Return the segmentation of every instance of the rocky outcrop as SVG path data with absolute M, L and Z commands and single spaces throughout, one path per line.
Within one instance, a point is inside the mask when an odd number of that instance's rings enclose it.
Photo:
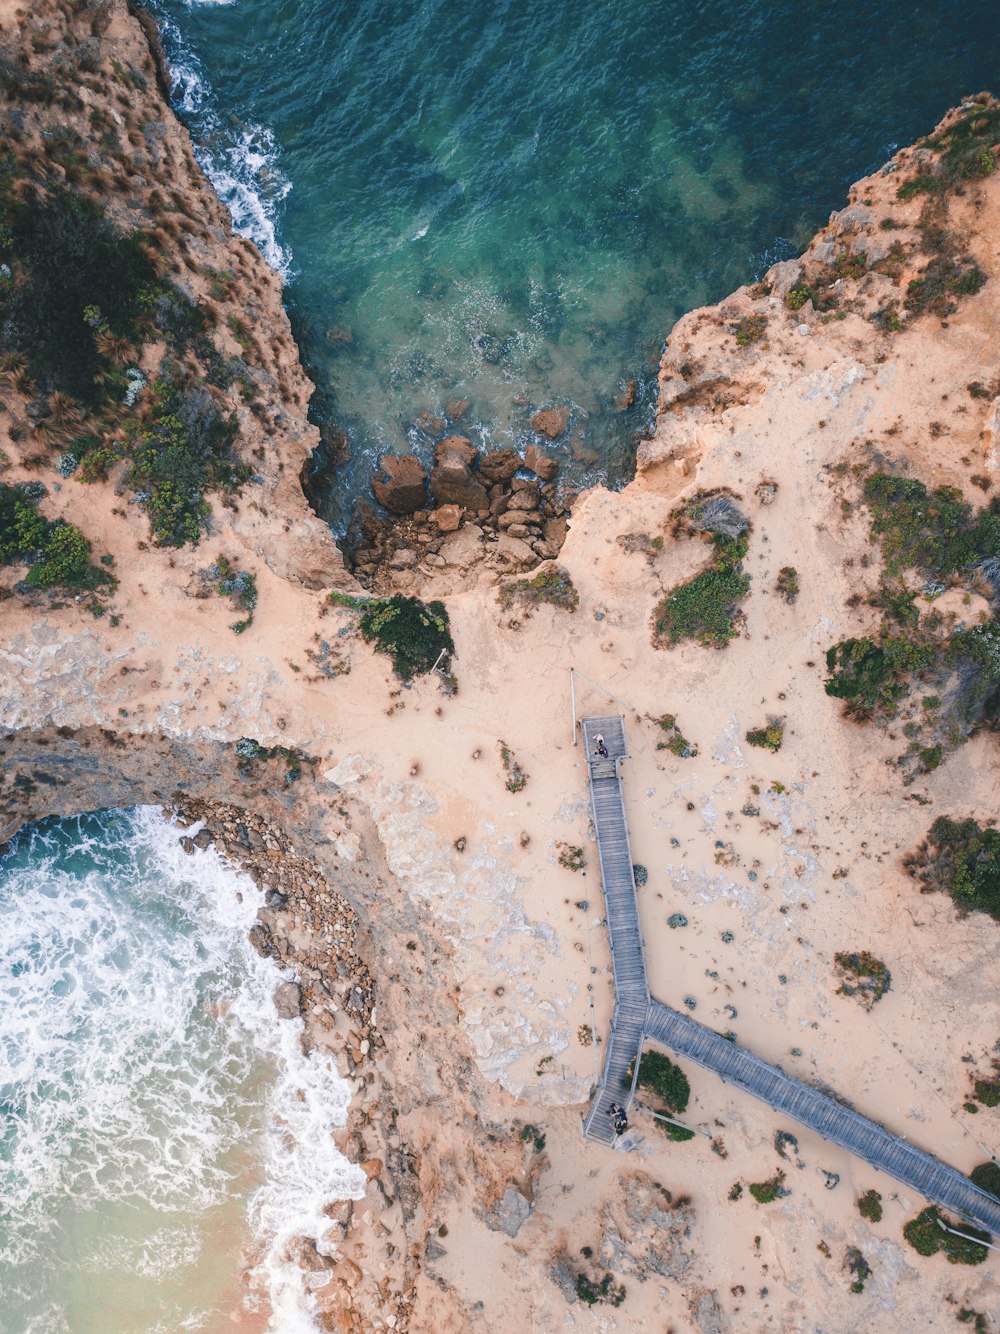
M 556 558 L 567 536 L 572 494 L 557 484 L 559 464 L 538 446 L 529 446 L 523 458 L 510 448 L 481 455 L 467 437 L 452 434 L 438 444 L 428 488 L 437 506 L 427 511 L 423 469 L 416 458 L 387 456 L 380 461 L 382 475 L 372 476 L 372 492 L 392 517 L 382 514 L 363 502 L 358 505 L 345 549 L 353 572 L 366 587 L 377 592 L 433 590 L 435 584 L 453 587 L 456 576 L 463 579 L 494 570 L 499 576 Z

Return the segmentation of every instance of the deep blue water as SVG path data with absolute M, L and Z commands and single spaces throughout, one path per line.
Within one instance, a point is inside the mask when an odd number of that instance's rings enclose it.
M 429 452 L 432 432 L 420 427 L 421 412 L 437 417 L 449 398 L 472 401 L 462 427 L 483 444 L 526 443 L 530 411 L 553 401 L 572 406 L 571 436 L 559 447 L 579 478 L 627 473 L 636 433 L 651 423 L 661 343 L 677 315 L 757 277 L 773 261 L 798 250 L 843 198 L 849 183 L 925 132 L 965 94 L 1000 85 L 996 4 L 828 3 L 815 0 L 546 0 L 236 0 L 228 4 L 154 0 L 175 69 L 177 103 L 199 142 L 202 159 L 238 221 L 289 276 L 286 293 L 305 356 L 323 392 L 318 407 L 346 428 L 355 459 L 342 470 L 334 519 L 342 523 L 373 456 L 384 450 Z M 627 382 L 635 379 L 639 396 L 630 412 L 616 411 Z

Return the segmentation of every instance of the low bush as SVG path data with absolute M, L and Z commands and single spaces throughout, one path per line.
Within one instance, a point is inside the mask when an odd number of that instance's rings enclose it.
M 970 1174 L 970 1178 L 976 1186 L 1000 1199 L 1000 1165 L 992 1161 L 987 1161 L 974 1168 Z
M 845 953 L 839 951 L 835 956 L 835 962 L 844 978 L 838 989 L 838 994 L 857 997 L 868 1010 L 887 993 L 891 985 L 891 974 L 885 963 L 868 952 Z
M 528 774 L 520 765 L 513 753 L 504 741 L 499 741 L 498 745 L 506 778 L 505 785 L 508 791 L 515 794 L 523 790 L 528 780 Z
M 933 651 L 930 645 L 916 643 L 904 638 L 886 635 L 879 642 L 870 638 L 849 639 L 836 644 L 827 651 L 826 660 L 829 676 L 824 687 L 828 695 L 843 700 L 845 714 L 859 721 L 866 721 L 877 715 L 892 717 L 910 689 L 912 675 L 927 667 L 933 658 Z
M 745 739 L 750 745 L 776 752 L 780 749 L 783 740 L 784 724 L 783 720 L 778 718 L 769 718 L 765 727 L 750 730 L 746 732 Z
M 687 1108 L 690 1096 L 690 1085 L 685 1073 L 664 1054 L 653 1051 L 646 1051 L 640 1054 L 638 1085 L 660 1099 L 667 1111 L 676 1114 L 683 1113 Z M 631 1086 L 631 1073 L 627 1080 Z
M 988 1257 L 988 1249 L 979 1241 L 990 1241 L 990 1234 L 962 1223 L 957 1229 L 968 1234 L 973 1240 L 957 1236 L 939 1226 L 939 1220 L 945 1221 L 935 1206 L 929 1206 L 903 1227 L 903 1235 L 908 1244 L 921 1255 L 930 1256 L 942 1250 L 950 1263 L 973 1265 L 983 1263 Z M 947 1226 L 956 1227 L 950 1221 Z
M 780 569 L 775 584 L 776 591 L 790 604 L 794 604 L 799 594 L 800 589 L 797 570 L 791 566 L 785 566 Z
M 0 563 L 18 559 L 29 566 L 25 582 L 38 589 L 61 587 L 80 589 L 94 589 L 114 586 L 117 582 L 108 570 L 90 563 L 90 543 L 78 528 L 59 519 L 49 522 L 37 511 L 35 494 L 29 486 L 13 487 L 0 483 Z
M 1000 831 L 980 825 L 972 818 L 957 822 L 943 815 L 934 821 L 923 844 L 903 860 L 910 875 L 922 882 L 925 892 L 940 890 L 947 892 L 961 912 L 982 911 L 1000 922 Z
M 415 598 L 398 594 L 387 598 L 357 598 L 333 592 L 328 599 L 332 602 L 359 612 L 359 628 L 365 642 L 373 644 L 376 650 L 391 657 L 396 674 L 405 682 L 430 672 L 437 664 L 447 669 L 454 650 L 445 603 L 436 600 L 426 604 Z
M 789 1195 L 790 1191 L 784 1185 L 784 1171 L 778 1171 L 773 1177 L 763 1182 L 748 1184 L 748 1190 L 758 1204 L 766 1204 Z
M 852 1275 L 851 1292 L 857 1294 L 862 1294 L 867 1279 L 871 1276 L 872 1271 L 871 1267 L 858 1247 L 848 1247 L 845 1253 L 844 1262 L 844 1268 Z
M 873 1223 L 877 1223 L 881 1221 L 883 1215 L 882 1198 L 881 1193 L 874 1189 L 868 1189 L 857 1201 L 857 1208 L 862 1217 Z
M 527 607 L 547 603 L 572 612 L 579 606 L 579 595 L 568 572 L 564 568 L 557 566 L 541 572 L 530 579 L 524 578 L 502 586 L 499 592 L 500 605 L 506 608 L 517 602 Z
M 657 750 L 666 749 L 679 758 L 692 758 L 698 756 L 698 747 L 689 741 L 683 734 L 677 724 L 676 715 L 667 713 L 654 720 L 665 736 L 657 742 Z

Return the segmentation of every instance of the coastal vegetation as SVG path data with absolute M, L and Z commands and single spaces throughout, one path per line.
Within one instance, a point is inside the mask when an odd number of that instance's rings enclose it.
M 835 963 L 843 979 L 838 989 L 838 994 L 856 997 L 867 1011 L 889 991 L 891 984 L 891 974 L 885 963 L 867 951 L 857 952 L 839 952 L 835 954 Z
M 884 576 L 882 585 L 868 601 L 884 614 L 880 632 L 841 641 L 828 649 L 826 693 L 843 701 L 845 716 L 859 722 L 888 722 L 903 713 L 909 748 L 899 763 L 913 775 L 930 771 L 993 715 L 1000 695 L 1000 626 L 994 616 L 981 616 L 978 623 L 955 626 L 956 614 L 944 615 L 933 607 L 933 600 L 949 586 L 964 589 L 966 603 L 975 593 L 994 603 L 1000 582 L 1000 504 L 995 500 L 977 511 L 955 487 L 940 486 L 930 490 L 920 480 L 877 471 L 866 476 L 861 493 L 870 515 L 872 536 L 881 548 Z M 922 581 L 922 593 L 932 608 L 923 614 L 917 609 L 914 576 Z
M 653 619 L 653 645 L 658 648 L 671 647 L 690 637 L 704 646 L 722 648 L 738 634 L 740 620 L 739 605 L 750 593 L 750 577 L 743 572 L 743 562 L 748 550 L 749 522 L 729 495 L 722 491 L 695 493 L 672 517 L 672 534 L 675 538 L 701 535 L 711 543 L 712 555 L 709 565 L 692 579 L 676 587 L 657 604 Z
M 933 149 L 937 155 L 931 163 L 923 162 L 915 175 L 903 183 L 897 190 L 898 198 L 905 201 L 921 194 L 941 196 L 968 182 L 986 178 L 996 170 L 997 164 L 993 149 L 1000 136 L 1000 107 L 991 104 L 988 94 L 981 94 L 972 99 L 972 104 L 938 133 L 921 141 L 919 147 Z
M 645 1051 L 640 1054 L 640 1061 L 637 1085 L 652 1096 L 656 1105 L 654 1110 L 661 1110 L 673 1115 L 681 1115 L 687 1108 L 690 1097 L 690 1084 L 684 1072 L 664 1054 L 654 1051 Z M 684 1142 L 694 1138 L 694 1131 L 665 1121 L 657 1121 L 658 1125 L 671 1141 Z M 632 1064 L 623 1079 L 623 1087 L 632 1088 Z
M 931 1256 L 942 1250 L 951 1264 L 981 1265 L 987 1258 L 990 1252 L 981 1242 L 990 1240 L 990 1234 L 964 1223 L 956 1224 L 942 1216 L 935 1205 L 926 1208 L 904 1226 L 903 1235 L 908 1244 L 922 1256 Z M 940 1226 L 942 1222 L 968 1236 L 958 1236 Z
M 779 1170 L 770 1178 L 764 1181 L 748 1184 L 748 1191 L 759 1204 L 765 1204 L 773 1202 L 790 1194 L 789 1190 L 784 1186 L 785 1175 L 783 1171 Z
M 770 717 L 765 726 L 747 731 L 744 738 L 750 745 L 776 752 L 780 749 L 782 743 L 784 731 L 784 722 L 782 718 Z
M 985 912 L 1000 922 L 1000 832 L 990 826 L 981 826 L 972 818 L 956 821 L 942 815 L 933 822 L 925 839 L 917 849 L 904 858 L 904 866 L 910 875 L 921 882 L 924 892 L 943 891 L 949 894 L 961 914 L 973 911 Z
M 553 566 L 538 573 L 531 578 L 521 578 L 500 586 L 499 599 L 501 607 L 508 608 L 515 604 L 529 608 L 546 603 L 573 612 L 579 604 L 579 595 L 567 570 L 560 566 Z
M 845 1252 L 844 1261 L 844 1268 L 853 1276 L 850 1289 L 852 1293 L 860 1295 L 864 1290 L 866 1282 L 873 1270 L 858 1247 L 848 1247 Z
M 447 672 L 454 649 L 454 643 L 450 632 L 448 612 L 443 602 L 436 600 L 426 604 L 416 598 L 399 594 L 383 598 L 364 598 L 333 592 L 328 596 L 331 603 L 358 612 L 361 637 L 378 651 L 391 657 L 395 674 L 403 681 L 409 681 L 438 667 Z
M 515 794 L 523 790 L 528 780 L 528 774 L 520 765 L 514 754 L 502 739 L 498 742 L 505 778 L 505 786 L 508 791 Z
M 237 382 L 243 397 L 254 403 L 254 379 L 243 357 L 226 358 L 212 338 L 218 317 L 214 305 L 193 298 L 167 274 L 177 266 L 175 237 L 183 230 L 162 192 L 152 191 L 148 210 L 136 205 L 140 226 L 126 230 L 113 218 L 104 199 L 119 161 L 132 158 L 109 117 L 95 108 L 88 127 L 63 122 L 37 136 L 22 116 L 7 119 L 0 159 L 0 376 L 26 406 L 12 429 L 27 448 L 28 466 L 51 465 L 74 484 L 103 482 L 121 465 L 118 480 L 146 514 L 154 542 L 165 547 L 197 543 L 207 526 L 209 492 L 233 493 L 247 480 L 251 470 L 236 455 L 237 422 L 225 404 L 222 392 Z M 160 358 L 154 371 L 147 369 L 148 350 L 155 345 Z M 30 91 L 21 79 L 13 93 L 25 98 Z
M 792 604 L 796 602 L 800 590 L 798 573 L 794 566 L 785 566 L 780 569 L 776 580 L 775 589 L 784 599 L 787 603 Z
M 880 1192 L 872 1188 L 865 1192 L 857 1201 L 857 1206 L 859 1214 L 868 1221 L 874 1223 L 880 1222 L 883 1216 L 882 1197 Z
M 1000 1165 L 992 1161 L 987 1161 L 974 1168 L 970 1174 L 970 1178 L 975 1185 L 1000 1199 Z
M 573 846 L 561 841 L 557 846 L 557 858 L 559 865 L 571 871 L 576 872 L 582 871 L 586 865 L 586 857 L 584 851 L 581 847 Z
M 687 739 L 678 726 L 676 716 L 670 713 L 666 713 L 653 720 L 664 735 L 657 741 L 657 750 L 666 749 L 679 758 L 692 758 L 698 756 L 698 747 Z
M 0 483 L 0 564 L 17 562 L 28 566 L 24 584 L 33 589 L 51 589 L 59 587 L 75 590 L 113 589 L 118 582 L 107 568 L 90 563 L 91 544 L 78 528 L 59 519 L 48 520 L 39 512 L 38 503 L 46 489 L 39 483 L 28 483 L 15 486 Z

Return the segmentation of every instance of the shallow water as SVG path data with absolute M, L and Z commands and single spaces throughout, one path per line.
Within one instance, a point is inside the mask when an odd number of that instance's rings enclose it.
M 44 823 L 27 832 L 0 866 L 0 1199 L 0 1332 L 6 1334 L 174 1334 L 179 1330 L 272 1329 L 288 1334 L 315 1328 L 299 1272 L 284 1262 L 285 1243 L 299 1233 L 322 1238 L 324 1203 L 356 1192 L 361 1178 L 332 1145 L 330 1130 L 343 1121 L 349 1090 L 326 1062 L 301 1055 L 300 1023 L 279 1023 L 270 1000 L 279 970 L 256 955 L 246 938 L 261 899 L 256 887 L 210 852 L 185 857 L 175 830 L 153 808 Z
M 374 456 L 384 450 L 429 452 L 432 433 L 420 428 L 421 412 L 440 418 L 448 398 L 471 400 L 461 426 L 481 444 L 525 444 L 531 408 L 557 400 L 572 407 L 572 431 L 558 448 L 578 478 L 626 475 L 637 432 L 652 421 L 656 365 L 663 338 L 679 313 L 723 295 L 802 246 L 855 179 L 923 132 L 963 95 L 999 82 L 995 4 L 980 0 L 956 6 L 792 0 L 550 0 L 546 5 L 514 0 L 236 0 L 229 4 L 155 0 L 176 74 L 177 105 L 192 127 L 204 163 L 238 223 L 288 275 L 287 298 L 307 360 L 354 449 L 329 514 L 342 527 Z M 637 381 L 634 408 L 617 411 L 629 380 Z

